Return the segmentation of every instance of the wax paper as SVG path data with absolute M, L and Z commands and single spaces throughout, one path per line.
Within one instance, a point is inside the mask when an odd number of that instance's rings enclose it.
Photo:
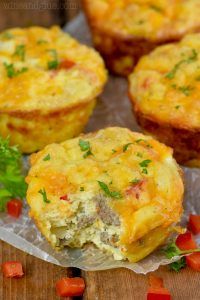
M 161 251 L 157 250 L 146 258 L 137 263 L 130 263 L 126 261 L 115 261 L 112 257 L 90 246 L 82 250 L 76 249 L 65 249 L 59 252 L 55 252 L 36 227 L 34 223 L 28 215 L 28 207 L 25 203 L 22 215 L 19 219 L 14 219 L 3 213 L 0 214 L 0 239 L 16 247 L 45 261 L 65 267 L 76 267 L 85 270 L 102 270 L 122 267 L 130 269 L 138 273 L 144 274 L 158 269 L 160 265 L 164 265 L 169 264 L 173 260 L 168 260 Z M 98 100 L 97 106 L 85 131 L 87 132 L 99 129 L 108 126 L 120 126 L 129 128 L 136 131 L 140 130 L 135 121 L 127 94 L 127 83 L 125 79 L 117 77 L 110 77 L 109 81 L 102 96 Z M 183 226 L 186 225 L 188 213 L 193 213 L 200 214 L 200 169 L 195 169 L 183 168 L 185 176 L 186 189 L 184 201 L 185 212 L 181 222 Z M 77 18 L 63 29 L 69 32 L 80 41 L 91 46 L 91 37 L 83 15 L 81 13 Z

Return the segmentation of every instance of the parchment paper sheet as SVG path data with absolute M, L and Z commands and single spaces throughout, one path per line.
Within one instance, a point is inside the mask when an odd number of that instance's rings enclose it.
M 171 261 L 165 258 L 163 254 L 159 251 L 155 252 L 140 262 L 135 264 L 127 262 L 114 261 L 113 258 L 97 250 L 90 248 L 83 250 L 74 250 L 66 249 L 60 252 L 55 252 L 38 230 L 28 215 L 28 207 L 25 205 L 22 216 L 16 220 L 4 214 L 0 214 L 0 239 L 26 252 L 44 260 L 65 267 L 77 267 L 86 270 L 102 270 L 120 267 L 128 268 L 136 272 L 145 274 L 156 269 L 161 265 L 169 264 Z M 127 95 L 127 84 L 125 79 L 111 77 L 103 94 L 100 98 L 94 113 L 86 129 L 87 132 L 99 129 L 108 126 L 118 126 L 127 127 L 135 131 L 139 131 L 138 127 L 132 113 L 130 104 Z M 183 226 L 187 220 L 187 216 L 190 212 L 200 214 L 200 170 L 196 169 L 190 169 L 184 168 L 186 187 L 185 200 L 184 198 L 185 213 L 182 220 Z M 64 29 L 72 34 L 76 38 L 82 42 L 91 45 L 91 37 L 85 21 L 84 16 L 81 14 Z

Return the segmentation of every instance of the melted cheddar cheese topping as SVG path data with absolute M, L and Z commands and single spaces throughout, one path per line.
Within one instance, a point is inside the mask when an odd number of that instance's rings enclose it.
M 92 49 L 80 44 L 75 40 L 55 26 L 49 29 L 38 27 L 32 27 L 25 29 L 16 28 L 8 30 L 0 34 L 0 73 L 1 77 L 0 84 L 0 112 L 21 111 L 41 110 L 45 113 L 56 109 L 60 109 L 71 106 L 78 103 L 87 102 L 95 98 L 100 92 L 106 80 L 106 73 L 103 62 L 99 55 Z
M 127 36 L 141 37 L 153 40 L 171 38 L 176 37 L 190 31 L 198 30 L 200 26 L 199 13 L 200 15 L 200 4 L 199 0 L 141 0 L 92 0 L 94 1 L 85 0 L 86 8 L 92 21 L 93 25 L 98 27 L 102 30 Z
M 200 129 L 200 34 L 193 34 L 184 37 L 181 42 L 174 44 L 170 44 L 159 47 L 149 54 L 141 59 L 130 77 L 130 94 L 136 108 L 146 116 L 151 119 L 163 124 L 170 124 L 175 127 L 189 129 Z
M 132 260 L 136 261 L 147 255 L 161 243 L 166 237 L 168 229 L 175 223 L 179 221 L 182 209 L 183 184 L 179 168 L 172 156 L 172 150 L 164 145 L 149 137 L 138 133 L 134 133 L 127 129 L 114 127 L 101 130 L 95 133 L 84 135 L 60 144 L 53 144 L 36 154 L 32 155 L 31 162 L 32 166 L 27 178 L 28 188 L 27 199 L 31 209 L 31 213 L 44 235 L 50 240 L 54 247 L 58 241 L 52 230 L 58 230 L 58 228 L 66 229 L 65 238 L 70 246 L 82 246 L 88 242 L 92 242 L 100 248 L 108 250 L 121 259 L 133 255 Z M 114 247 L 108 248 L 102 241 L 99 236 L 106 233 L 113 236 L 117 233 L 120 237 Z M 94 220 L 87 228 L 80 229 L 74 234 L 74 226 L 81 222 L 76 219 L 80 217 Z M 69 239 L 69 234 L 73 234 L 73 240 Z M 49 202 L 45 201 L 44 191 Z M 95 208 L 100 198 L 100 204 Z M 143 250 L 138 248 L 142 244 Z M 105 203 L 109 206 L 104 208 Z

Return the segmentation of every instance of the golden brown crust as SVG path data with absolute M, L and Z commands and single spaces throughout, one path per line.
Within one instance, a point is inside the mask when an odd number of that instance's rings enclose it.
M 113 28 L 107 27 L 103 24 L 101 19 L 96 16 L 95 19 L 95 14 L 91 12 L 90 1 L 86 0 L 82 0 L 88 23 L 92 33 L 93 40 L 95 47 L 101 54 L 105 61 L 106 65 L 110 72 L 118 75 L 127 76 L 129 75 L 138 61 L 140 57 L 141 57 L 149 53 L 158 46 L 168 43 L 176 42 L 180 40 L 185 34 L 193 32 L 200 32 L 200 25 L 196 24 L 191 28 L 184 28 L 181 30 L 173 30 L 173 23 L 171 24 L 171 28 L 163 29 L 160 34 L 148 38 L 144 36 L 139 36 L 118 30 L 117 31 L 113 23 Z M 106 23 L 106 20 L 103 21 Z
M 131 73 L 134 67 L 137 63 L 141 56 L 143 56 L 149 53 L 157 47 L 166 43 L 175 42 L 180 40 L 182 36 L 180 35 L 173 36 L 163 37 L 156 41 L 152 41 L 144 38 L 140 38 L 132 36 L 124 36 L 119 33 L 118 34 L 102 30 L 102 29 L 95 26 L 90 18 L 88 18 L 88 22 L 92 32 L 93 40 L 95 47 L 101 54 L 105 62 L 107 67 L 111 73 L 118 75 L 127 76 Z M 196 31 L 200 31 L 200 26 Z
M 152 120 L 147 117 L 141 112 L 139 110 L 135 110 L 135 115 L 137 119 L 138 123 L 145 132 L 152 135 L 162 142 L 174 149 L 174 156 L 177 161 L 181 164 L 189 165 L 194 160 L 200 160 L 200 130 L 198 131 L 196 130 L 194 131 L 186 129 L 183 129 L 168 125 L 157 122 L 157 120 Z M 194 167 L 197 164 L 193 164 Z
M 95 104 L 95 100 L 94 100 L 83 103 L 79 103 L 69 108 L 52 111 L 43 115 L 41 111 L 26 112 L 24 111 L 13 111 L 6 113 L 0 112 L 0 117 L 1 135 L 4 137 L 10 136 L 10 140 L 11 144 L 15 145 L 19 145 L 22 152 L 27 153 L 31 153 L 36 151 L 42 148 L 46 145 L 50 143 L 56 142 L 60 142 L 66 139 L 75 137 L 82 132 L 93 110 Z
M 114 36 L 106 32 L 101 32 L 97 29 L 91 26 L 93 35 L 93 40 L 96 48 L 101 54 L 105 61 L 106 65 L 110 72 L 115 74 L 124 76 L 128 76 L 131 72 L 141 56 L 148 54 L 151 51 L 158 46 L 163 44 L 167 42 L 178 41 L 176 40 L 169 40 L 162 42 L 152 42 L 148 40 L 144 39 L 140 39 L 132 37 L 124 38 L 119 34 Z
M 47 118 L 55 116 L 65 115 L 71 112 L 76 109 L 87 107 L 87 105 L 92 101 L 90 100 L 87 101 L 79 103 L 75 103 L 74 105 L 60 109 L 60 108 L 52 110 L 47 112 L 43 112 L 40 110 L 36 110 L 36 109 L 29 111 L 15 110 L 11 110 L 7 112 L 5 112 L 6 111 L 0 109 L 0 115 L 5 114 L 5 113 L 9 116 L 16 117 L 16 118 L 30 120 L 39 118 L 42 116 Z

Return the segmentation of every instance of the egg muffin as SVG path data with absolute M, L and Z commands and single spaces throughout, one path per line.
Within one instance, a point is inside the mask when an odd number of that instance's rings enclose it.
M 94 44 L 103 56 L 109 69 L 113 72 L 120 75 L 129 75 L 135 64 L 141 56 L 146 54 L 159 45 L 170 42 L 179 40 L 187 33 L 200 31 L 200 1 L 198 0 L 120 0 L 83 0 L 86 15 L 92 32 Z
M 30 209 L 30 214 L 43 234 L 54 248 L 61 248 L 65 246 L 76 248 L 82 248 L 87 244 L 92 244 L 101 250 L 113 255 L 116 260 L 128 260 L 132 262 L 139 261 L 161 245 L 173 230 L 175 225 L 180 219 L 182 211 L 182 199 L 184 190 L 181 171 L 173 157 L 171 149 L 150 137 L 122 128 L 114 127 L 104 129 L 97 132 L 84 135 L 59 144 L 48 145 L 45 149 L 31 156 L 31 167 L 26 180 L 28 184 L 27 199 Z
M 50 143 L 63 141 L 69 138 L 75 137 L 81 133 L 91 114 L 95 105 L 95 99 L 101 93 L 107 76 L 103 61 L 96 51 L 78 43 L 78 42 L 55 26 L 49 29 L 38 27 L 32 27 L 25 29 L 16 28 L 8 30 L 0 34 L 0 72 L 1 76 L 0 81 L 0 134 L 4 137 L 10 136 L 11 145 L 18 144 L 23 153 L 30 153 L 41 149 L 46 145 Z
M 178 162 L 186 165 L 200 167 L 200 33 L 185 36 L 179 43 L 159 47 L 150 54 L 141 59 L 130 77 L 130 85 L 129 90 L 134 109 L 138 121 L 144 131 L 151 134 L 162 142 L 174 148 L 174 155 Z

